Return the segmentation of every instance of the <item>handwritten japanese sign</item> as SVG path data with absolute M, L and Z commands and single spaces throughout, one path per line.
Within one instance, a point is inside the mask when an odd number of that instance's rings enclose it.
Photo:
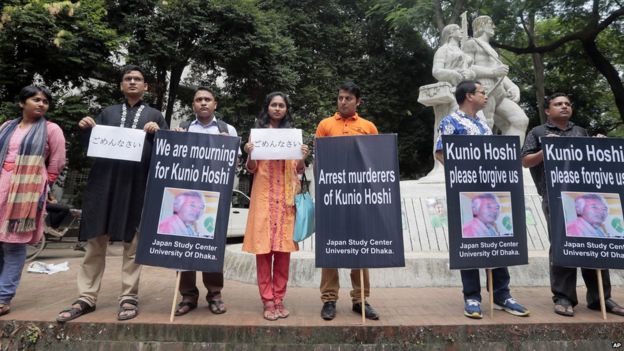
M 87 156 L 140 162 L 142 154 L 146 133 L 142 130 L 109 126 L 97 125 L 92 130 L 89 142 Z
M 302 129 L 280 129 L 264 128 L 262 129 L 251 129 L 250 140 L 254 147 L 251 155 L 251 159 L 258 160 L 275 160 L 300 159 L 304 156 L 301 151 L 302 139 Z

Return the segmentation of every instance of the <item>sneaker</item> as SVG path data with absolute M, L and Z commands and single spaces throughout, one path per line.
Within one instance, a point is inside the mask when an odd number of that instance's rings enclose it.
M 379 319 L 379 315 L 375 309 L 367 302 L 365 304 L 365 311 L 364 309 L 365 318 L 373 320 L 377 320 Z M 353 312 L 354 312 L 361 315 L 362 311 L 362 304 L 360 303 L 353 303 L 352 308 Z
M 464 311 L 464 315 L 470 318 L 478 319 L 482 319 L 482 314 L 480 305 L 480 301 L 472 299 L 469 299 L 465 301 Z
M 331 320 L 335 318 L 336 314 L 336 301 L 328 301 L 324 303 L 324 304 L 321 311 L 321 317 L 325 320 Z
M 530 312 L 522 305 L 517 302 L 514 298 L 510 297 L 505 300 L 501 303 L 500 301 L 494 303 L 494 308 L 498 310 L 503 310 L 511 314 L 518 316 L 529 316 Z

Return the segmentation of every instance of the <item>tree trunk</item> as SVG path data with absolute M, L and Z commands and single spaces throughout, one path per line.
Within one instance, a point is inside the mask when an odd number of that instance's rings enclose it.
M 157 67 L 156 79 L 155 86 L 155 91 L 156 99 L 155 108 L 162 111 L 165 99 L 166 89 L 166 80 L 167 70 L 163 68 Z
M 441 33 L 445 25 L 442 8 L 441 1 L 442 0 L 432 0 L 434 9 L 434 18 L 438 32 L 439 33 Z
M 166 111 L 165 116 L 166 121 L 170 126 L 173 112 L 173 107 L 174 107 L 177 95 L 177 92 L 181 78 L 182 73 L 185 66 L 185 63 L 179 65 L 173 66 L 171 72 L 169 88 L 169 92 Z
M 531 54 L 534 68 L 534 81 L 536 104 L 536 108 L 538 112 L 539 119 L 541 124 L 545 123 L 546 119 L 545 113 L 543 107 L 543 103 L 545 95 L 545 80 L 544 71 L 543 54 L 535 52 Z M 530 11 L 528 15 L 526 26 L 521 14 L 521 19 L 523 23 L 523 27 L 529 39 L 529 45 L 535 45 L 535 11 Z
M 455 24 L 462 25 L 459 23 L 460 19 L 460 15 L 464 12 L 465 6 L 465 0 L 455 0 L 452 14 L 447 24 Z
M 544 100 L 545 96 L 545 86 L 544 67 L 543 58 L 542 54 L 538 53 L 533 53 L 532 56 L 534 68 L 534 86 L 536 91 L 535 93 L 537 110 L 539 114 L 540 124 L 546 123 L 546 116 L 543 107 Z
M 614 97 L 615 103 L 620 115 L 620 117 L 624 122 L 624 87 L 617 71 L 605 56 L 599 51 L 595 41 L 596 37 L 592 37 L 583 40 L 582 43 L 585 52 L 598 71 L 605 77 L 612 91 Z

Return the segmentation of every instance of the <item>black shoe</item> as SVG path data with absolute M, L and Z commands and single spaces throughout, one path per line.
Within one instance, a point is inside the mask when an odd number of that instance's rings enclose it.
M 327 301 L 329 302 L 325 302 L 322 308 L 321 313 L 321 317 L 325 320 L 331 320 L 335 318 L 336 314 L 336 302 L 334 301 Z
M 366 301 L 365 306 L 365 317 L 368 319 L 374 320 L 378 320 L 379 319 L 379 315 L 375 309 L 368 303 Z M 362 309 L 361 303 L 354 303 L 352 307 L 352 310 L 356 313 L 357 313 L 361 315 L 362 311 L 361 307 Z

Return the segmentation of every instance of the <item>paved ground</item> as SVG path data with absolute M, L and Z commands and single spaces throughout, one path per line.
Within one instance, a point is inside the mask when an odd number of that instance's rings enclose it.
M 462 315 L 463 304 L 460 289 L 456 287 L 442 288 L 375 288 L 369 301 L 381 315 L 380 321 L 366 321 L 368 326 L 437 326 L 518 324 L 603 323 L 599 312 L 588 310 L 583 304 L 576 308 L 577 315 L 572 319 L 553 314 L 549 289 L 545 287 L 524 287 L 512 286 L 512 294 L 532 311 L 529 318 L 516 317 L 496 310 L 492 319 L 488 313 L 483 320 L 471 320 Z M 360 316 L 350 311 L 349 288 L 341 289 L 337 318 L 329 322 L 322 320 L 319 315 L 321 307 L 318 288 L 289 288 L 285 303 L 292 313 L 289 318 L 272 322 L 264 320 L 261 315 L 262 308 L 256 285 L 227 280 L 223 293 L 229 311 L 222 315 L 211 315 L 204 300 L 198 309 L 185 316 L 177 317 L 174 323 L 194 325 L 283 326 L 353 326 L 361 324 Z M 67 244 L 61 248 L 55 247 L 47 248 L 40 257 L 41 261 L 52 263 L 69 262 L 70 270 L 52 275 L 43 275 L 24 272 L 21 284 L 12 305 L 12 312 L 0 319 L 9 320 L 54 321 L 58 312 L 72 303 L 76 297 L 76 271 L 81 261 L 81 253 L 68 249 L 71 245 Z M 169 316 L 175 285 L 175 273 L 171 270 L 144 266 L 140 289 L 141 313 L 136 319 L 124 323 L 169 324 Z M 119 244 L 111 248 L 97 310 L 75 321 L 82 323 L 116 323 L 117 295 L 120 287 L 119 276 L 120 269 Z M 613 293 L 614 300 L 624 303 L 624 288 L 615 286 Z M 624 317 L 609 315 L 607 323 L 624 323 Z M 578 288 L 578 294 L 583 299 L 585 292 L 584 288 Z M 484 288 L 484 299 L 489 298 Z M 489 306 L 485 303 L 484 310 Z

